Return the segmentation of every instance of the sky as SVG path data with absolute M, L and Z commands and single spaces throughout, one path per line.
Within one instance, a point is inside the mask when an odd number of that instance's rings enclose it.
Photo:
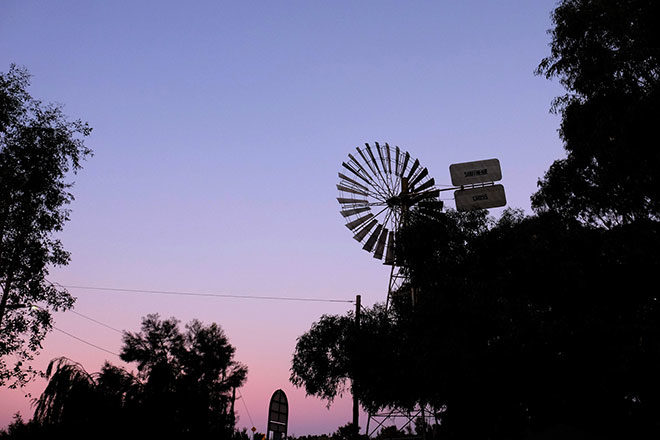
M 87 120 L 94 129 L 86 144 L 95 151 L 75 180 L 71 219 L 59 236 L 73 257 L 69 266 L 51 269 L 49 279 L 62 285 L 256 296 L 351 300 L 359 293 L 365 306 L 386 300 L 389 269 L 363 251 L 344 226 L 336 198 L 341 162 L 366 142 L 389 142 L 416 156 L 439 184 L 450 184 L 449 164 L 491 158 L 500 159 L 508 206 L 531 213 L 529 197 L 552 161 L 565 156 L 557 132 L 559 117 L 548 112 L 553 97 L 564 93 L 557 82 L 533 75 L 534 69 L 549 50 L 550 14 L 556 2 L 548 0 L 458 1 L 192 1 L 59 1 L 3 0 L 0 4 L 0 71 L 6 72 L 12 62 L 28 68 L 32 75 L 31 95 L 45 102 L 61 103 L 69 118 Z M 186 322 L 193 319 L 220 324 L 237 350 L 235 358 L 249 367 L 248 380 L 236 405 L 240 426 L 265 432 L 268 400 L 275 389 L 284 389 L 290 402 L 289 434 L 299 435 L 331 432 L 351 419 L 350 395 L 330 405 L 293 387 L 287 378 L 296 339 L 324 314 L 343 314 L 354 308 L 350 302 L 315 302 L 166 295 L 75 288 L 68 289 L 77 299 L 75 313 L 56 313 L 54 331 L 48 335 L 33 366 L 43 369 L 52 358 L 66 355 L 94 373 L 106 361 L 136 370 L 113 355 L 121 350 L 121 330 L 138 331 L 142 317 L 152 312 Z M 0 389 L 0 428 L 19 410 L 26 420 L 32 416 L 31 400 L 43 391 L 46 381 L 39 379 L 22 390 Z M 443 192 L 446 207 L 454 207 L 451 192 Z M 497 217 L 503 208 L 490 210 Z

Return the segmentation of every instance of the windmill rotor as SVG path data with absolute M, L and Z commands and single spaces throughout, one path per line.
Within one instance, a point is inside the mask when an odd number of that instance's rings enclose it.
M 348 154 L 348 160 L 342 163 L 342 169 L 338 175 L 340 179 L 337 188 L 340 194 L 337 199 L 341 207 L 340 213 L 346 220 L 346 227 L 354 233 L 354 239 L 363 244 L 363 249 L 372 254 L 374 258 L 381 260 L 387 265 L 396 266 L 395 247 L 396 235 L 411 208 L 418 206 L 443 206 L 438 199 L 440 191 L 435 188 L 435 180 L 429 176 L 428 169 L 422 166 L 418 159 L 412 157 L 397 146 L 393 148 L 388 144 L 381 145 L 376 141 L 373 146 L 366 143 L 364 148 L 356 148 L 357 155 Z

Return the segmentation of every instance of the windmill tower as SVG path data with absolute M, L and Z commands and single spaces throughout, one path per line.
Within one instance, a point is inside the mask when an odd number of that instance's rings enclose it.
M 341 206 L 340 214 L 346 219 L 346 227 L 354 233 L 353 238 L 362 244 L 363 249 L 385 264 L 391 266 L 386 306 L 388 308 L 393 295 L 401 288 L 404 277 L 401 271 L 402 263 L 396 254 L 396 242 L 399 230 L 407 224 L 411 209 L 424 206 L 430 208 L 441 209 L 443 205 L 438 199 L 441 190 L 435 188 L 435 180 L 429 176 L 428 169 L 420 165 L 419 160 L 397 146 L 393 148 L 386 143 L 382 146 L 376 141 L 373 147 L 367 143 L 364 148 L 356 148 L 357 155 L 348 154 L 348 161 L 342 163 L 342 171 L 338 175 L 340 180 L 336 187 L 340 193 L 337 199 Z M 400 417 L 407 419 L 407 424 L 411 424 L 415 417 L 425 417 L 425 408 L 416 408 L 413 413 L 393 407 L 387 414 L 369 414 L 366 430 L 369 436 L 369 425 L 372 420 L 377 423 L 376 429 L 389 419 Z M 357 407 L 354 405 L 354 421 L 356 422 Z M 413 289 L 410 296 L 414 304 L 415 299 Z
M 420 206 L 442 208 L 442 202 L 438 200 L 440 190 L 434 188 L 435 180 L 429 176 L 428 169 L 420 165 L 419 159 L 413 159 L 407 151 L 403 151 L 397 146 L 393 148 L 386 143 L 382 146 L 376 141 L 373 147 L 367 143 L 363 149 L 356 148 L 357 156 L 348 153 L 349 160 L 342 163 L 343 171 L 338 174 L 340 179 L 337 188 L 341 194 L 337 199 L 341 206 L 340 214 L 346 219 L 346 227 L 354 233 L 353 238 L 362 244 L 364 250 L 391 267 L 390 278 L 388 285 L 387 305 L 389 305 L 392 295 L 400 288 L 402 279 L 400 262 L 395 255 L 395 243 L 398 231 L 406 224 L 411 207 Z

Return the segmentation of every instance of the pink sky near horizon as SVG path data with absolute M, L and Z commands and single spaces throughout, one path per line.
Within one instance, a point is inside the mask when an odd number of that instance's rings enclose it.
M 33 75 L 30 93 L 45 102 L 61 102 L 67 115 L 89 121 L 94 130 L 87 143 L 95 152 L 75 179 L 72 216 L 60 237 L 72 256 L 71 265 L 52 270 L 49 280 L 66 285 L 262 296 L 352 299 L 360 293 L 365 307 L 386 299 L 389 270 L 361 250 L 342 223 L 335 186 L 342 161 L 363 142 L 390 142 L 417 157 L 439 184 L 450 184 L 448 167 L 452 163 L 497 157 L 501 161 L 508 206 L 530 211 L 529 198 L 549 164 L 564 155 L 557 134 L 559 119 L 548 112 L 552 98 L 563 92 L 557 83 L 533 76 L 536 65 L 548 52 L 551 0 L 464 1 L 264 2 L 115 2 L 7 0 L 0 4 L 0 71 L 6 72 L 11 62 L 27 67 Z M 141 318 L 151 313 L 220 324 L 237 350 L 235 358 L 249 366 L 248 382 L 241 392 L 257 430 L 264 431 L 268 399 L 278 387 L 286 391 L 291 406 L 290 435 L 330 433 L 351 419 L 351 399 L 343 397 L 330 407 L 289 384 L 289 367 L 296 339 L 324 314 L 345 314 L 353 304 L 178 296 L 69 289 L 78 299 L 74 310 L 120 330 L 138 331 Z M 63 355 L 83 364 L 89 372 L 97 371 L 105 360 L 122 365 L 117 358 L 55 330 L 46 339 L 34 365 L 44 369 L 50 359 Z M 122 335 L 72 313 L 56 314 L 56 327 L 117 354 Z M 27 419 L 32 414 L 24 391 L 0 389 L 0 429 L 8 424 L 17 410 Z M 242 402 L 237 402 L 240 427 L 252 428 Z M 46 384 L 40 379 L 26 389 L 37 396 Z M 447 207 L 453 207 L 450 193 L 442 193 Z
M 233 330 L 223 327 L 232 344 L 237 348 L 235 359 L 247 365 L 249 370 L 248 380 L 245 386 L 238 391 L 240 395 L 236 402 L 236 411 L 239 419 L 237 426 L 249 429 L 254 426 L 261 432 L 265 432 L 268 402 L 273 392 L 280 387 L 287 395 L 291 409 L 289 434 L 301 435 L 317 431 L 317 418 L 322 416 L 325 422 L 337 427 L 350 421 L 352 402 L 349 395 L 339 399 L 328 409 L 324 401 L 306 396 L 303 391 L 294 387 L 288 380 L 288 371 L 282 368 L 289 360 L 285 354 L 293 352 L 296 335 L 292 332 L 280 333 L 282 341 L 273 341 L 268 338 L 267 327 L 255 332 L 249 332 L 249 323 L 246 319 Z M 63 356 L 82 364 L 90 374 L 99 370 L 105 361 L 135 372 L 135 366 L 122 361 L 116 356 L 99 350 L 54 329 L 44 343 L 44 349 L 34 365 L 44 371 L 50 359 Z M 55 326 L 102 348 L 119 353 L 121 345 L 121 335 L 79 316 L 64 313 L 57 315 Z M 25 420 L 29 419 L 33 409 L 28 398 L 24 397 L 26 393 L 32 393 L 31 399 L 39 396 L 46 383 L 46 379 L 37 379 L 23 390 L 1 390 L 0 409 L 3 426 L 7 425 L 14 413 L 20 411 Z M 98 309 L 92 314 L 84 312 L 79 305 L 74 310 L 114 327 L 107 319 L 99 318 L 105 313 Z M 352 308 L 351 304 L 335 306 L 336 314 Z M 139 330 L 139 322 L 132 328 L 127 328 L 130 332 Z M 186 311 L 181 311 L 174 316 L 181 317 Z M 263 316 L 263 320 L 268 324 L 268 316 Z M 238 332 L 242 337 L 234 335 Z M 317 432 L 324 433 L 326 429 Z

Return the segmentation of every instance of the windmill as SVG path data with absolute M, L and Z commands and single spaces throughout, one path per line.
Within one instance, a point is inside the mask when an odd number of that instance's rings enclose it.
M 392 148 L 386 143 L 382 146 L 375 141 L 373 148 L 367 143 L 364 148 L 356 148 L 357 155 L 348 154 L 349 161 L 343 162 L 337 186 L 340 193 L 337 199 L 341 206 L 340 214 L 345 218 L 347 228 L 352 231 L 354 239 L 361 243 L 364 250 L 391 267 L 386 308 L 389 304 L 392 294 L 398 291 L 404 278 L 401 273 L 401 260 L 397 258 L 395 245 L 399 230 L 407 224 L 411 210 L 427 207 L 437 210 L 443 208 L 443 203 L 438 199 L 441 191 L 455 190 L 454 195 L 457 211 L 466 211 L 504 206 L 506 202 L 503 186 L 493 184 L 502 178 L 499 159 L 492 159 L 454 164 L 449 167 L 453 186 L 437 190 L 434 179 L 429 176 L 428 169 L 424 167 L 406 151 L 402 151 L 398 146 Z M 381 414 L 369 414 L 366 432 L 369 437 L 389 419 L 404 417 L 406 427 L 419 417 L 425 420 L 431 416 L 437 421 L 438 411 L 427 404 L 416 406 L 412 411 L 399 408 L 390 408 L 389 412 Z M 359 329 L 360 299 L 359 294 L 356 298 L 356 320 Z M 357 426 L 357 400 L 354 400 L 353 422 Z M 368 426 L 373 419 L 378 424 L 371 433 Z M 415 304 L 414 288 L 410 289 L 411 299 Z
M 387 303 L 400 285 L 401 279 L 399 261 L 395 254 L 395 243 L 398 231 L 405 225 L 411 208 L 419 206 L 442 208 L 442 202 L 438 200 L 440 190 L 434 188 L 435 180 L 429 176 L 428 169 L 422 166 L 417 158 L 412 158 L 408 151 L 403 151 L 397 146 L 393 148 L 386 143 L 382 146 L 376 141 L 373 147 L 366 142 L 364 149 L 356 148 L 357 155 L 348 154 L 348 161 L 342 163 L 342 171 L 338 175 L 340 180 L 337 186 L 340 194 L 337 199 L 341 206 L 340 214 L 345 218 L 347 228 L 353 232 L 354 239 L 361 243 L 365 251 L 372 253 L 373 257 L 392 267 L 389 280 Z

